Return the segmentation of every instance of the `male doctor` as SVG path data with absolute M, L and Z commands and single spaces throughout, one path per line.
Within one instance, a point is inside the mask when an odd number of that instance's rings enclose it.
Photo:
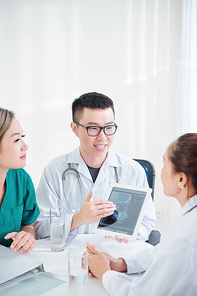
M 38 239 L 50 237 L 49 209 L 53 207 L 64 207 L 66 211 L 65 240 L 65 244 L 69 245 L 78 233 L 91 233 L 94 223 L 99 219 L 113 214 L 116 208 L 114 204 L 105 200 L 105 196 L 111 183 L 117 182 L 123 184 L 134 185 L 148 187 L 146 175 L 143 168 L 135 161 L 119 154 L 110 149 L 114 139 L 117 128 L 115 121 L 115 115 L 113 101 L 105 95 L 95 92 L 83 94 L 73 101 L 72 108 L 72 119 L 71 128 L 75 135 L 79 138 L 80 146 L 70 153 L 62 155 L 53 159 L 49 163 L 44 169 L 40 182 L 37 189 L 37 200 L 40 210 L 40 214 L 35 224 Z M 147 240 L 150 233 L 156 221 L 154 205 L 150 197 L 147 208 L 140 227 L 140 235 L 138 239 Z M 63 186 L 62 178 L 66 180 Z

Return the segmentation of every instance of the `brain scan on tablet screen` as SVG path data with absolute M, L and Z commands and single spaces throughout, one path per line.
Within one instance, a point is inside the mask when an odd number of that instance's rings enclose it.
M 143 188 L 134 186 L 129 186 L 118 184 L 113 184 L 110 188 L 108 196 L 108 200 L 113 202 L 116 206 L 116 210 L 115 210 L 114 214 L 107 217 L 101 218 L 94 230 L 102 230 L 117 233 L 119 233 L 131 236 L 135 235 L 136 236 L 141 222 L 142 216 L 146 206 L 148 197 L 147 195 L 151 193 L 151 189 L 147 188 Z M 105 234 L 110 234 L 109 232 Z

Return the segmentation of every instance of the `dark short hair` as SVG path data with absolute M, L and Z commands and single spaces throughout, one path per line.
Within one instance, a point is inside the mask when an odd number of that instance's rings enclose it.
M 195 191 L 196 194 L 197 192 L 197 133 L 188 133 L 181 136 L 175 141 L 170 145 L 169 153 L 168 157 L 172 163 L 173 169 L 175 173 L 183 173 L 188 177 L 191 184 Z
M 72 104 L 72 120 L 75 122 L 79 122 L 79 121 L 82 117 L 84 108 L 95 109 L 100 109 L 104 110 L 110 108 L 111 108 L 115 117 L 114 105 L 112 100 L 108 97 L 107 96 L 100 93 L 94 92 L 89 92 L 91 93 L 86 93 L 75 99 Z

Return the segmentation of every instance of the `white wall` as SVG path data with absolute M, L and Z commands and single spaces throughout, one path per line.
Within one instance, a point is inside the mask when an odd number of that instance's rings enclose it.
M 0 0 L 0 106 L 14 110 L 24 130 L 29 148 L 26 170 L 30 173 L 36 187 L 43 168 L 49 160 L 55 156 L 73 150 L 78 144 L 78 140 L 70 130 L 71 114 L 71 104 L 74 98 L 86 92 L 93 91 L 104 93 L 113 99 L 116 107 L 116 122 L 119 127 L 113 148 L 119 152 L 130 157 L 149 159 L 155 165 L 156 171 L 155 206 L 162 209 L 164 219 L 154 227 L 162 231 L 171 220 L 172 199 L 164 196 L 160 178 L 160 172 L 162 165 L 162 158 L 166 147 L 175 137 L 175 106 L 177 86 L 177 62 L 179 54 L 181 19 L 181 0 L 63 0 Z

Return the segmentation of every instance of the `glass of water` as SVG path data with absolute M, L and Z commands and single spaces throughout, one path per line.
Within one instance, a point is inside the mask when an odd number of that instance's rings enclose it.
M 54 251 L 63 251 L 65 248 L 65 210 L 64 208 L 58 207 L 59 208 L 54 208 L 50 209 L 50 232 L 51 250 Z
M 70 251 L 68 254 L 68 267 L 69 287 L 68 285 L 69 291 L 69 295 L 72 296 L 83 296 L 87 295 L 88 272 L 88 253 L 86 250 L 82 249 L 77 249 Z

